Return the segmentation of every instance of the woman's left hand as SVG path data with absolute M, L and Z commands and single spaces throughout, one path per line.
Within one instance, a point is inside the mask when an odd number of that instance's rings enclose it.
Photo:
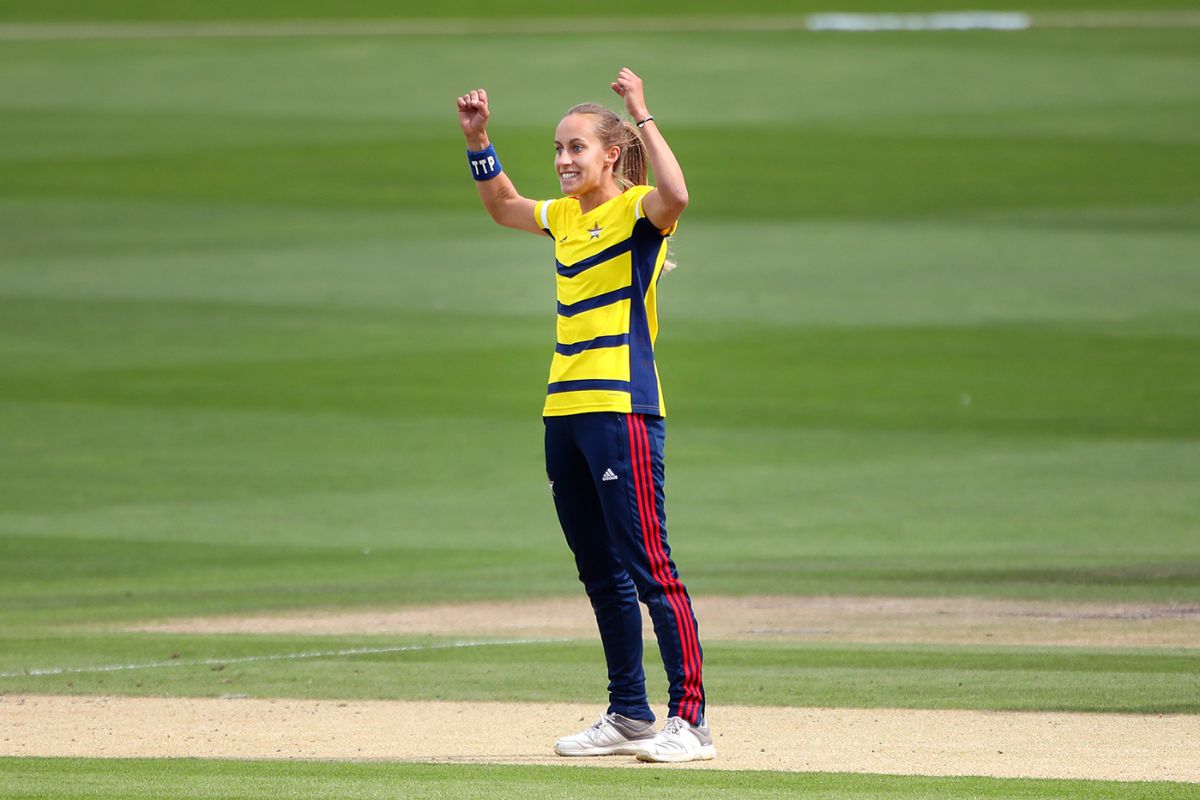
M 619 72 L 617 80 L 611 84 L 613 91 L 620 95 L 624 100 L 626 110 L 635 121 L 643 119 L 649 115 L 644 96 L 643 80 L 630 69 L 623 67 Z

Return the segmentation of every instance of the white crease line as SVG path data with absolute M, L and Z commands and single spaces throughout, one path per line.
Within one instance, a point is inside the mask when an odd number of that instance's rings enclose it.
M 210 666 L 269 661 L 338 657 L 447 649 L 513 645 L 560 643 L 572 640 L 561 639 L 519 639 L 455 642 L 442 644 L 397 646 L 377 648 L 366 647 L 327 651 L 320 651 L 226 658 L 208 658 L 197 661 L 172 660 L 139 664 L 106 665 L 87 667 L 53 667 L 0 673 L 0 678 L 8 678 L 99 673 L 171 667 L 200 666 Z
M 1030 28 L 1032 23 L 1029 15 L 1022 13 L 990 12 L 946 12 L 945 13 L 915 14 L 824 13 L 811 15 L 808 19 L 807 28 L 812 31 L 866 32 L 887 31 L 1023 30 Z

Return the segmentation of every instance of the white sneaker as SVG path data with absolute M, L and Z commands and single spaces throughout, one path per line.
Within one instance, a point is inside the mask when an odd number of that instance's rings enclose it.
M 655 734 L 654 722 L 635 720 L 613 713 L 605 713 L 588 728 L 577 734 L 558 739 L 553 749 L 559 756 L 582 756 L 631 755 L 637 753 L 639 748 L 653 741 Z
M 648 762 L 666 762 L 673 763 L 713 759 L 716 754 L 708 726 L 702 722 L 700 726 L 695 726 L 680 717 L 670 717 L 663 729 L 649 742 L 636 751 L 637 760 Z

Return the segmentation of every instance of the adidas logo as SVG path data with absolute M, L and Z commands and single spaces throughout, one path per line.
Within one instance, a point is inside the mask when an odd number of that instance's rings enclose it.
M 611 468 L 607 468 L 605 472 L 602 477 L 602 481 L 614 481 L 619 479 L 619 476 L 613 472 Z

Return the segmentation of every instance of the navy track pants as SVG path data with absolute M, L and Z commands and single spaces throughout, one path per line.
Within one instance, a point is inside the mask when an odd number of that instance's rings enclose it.
M 649 610 L 669 684 L 668 716 L 679 716 L 696 725 L 704 719 L 703 656 L 690 599 L 671 558 L 666 532 L 663 455 L 666 428 L 662 417 L 616 413 L 589 413 L 544 418 L 546 465 L 559 521 L 575 558 L 578 574 L 594 609 L 608 667 L 610 711 L 633 719 L 654 720 L 646 695 L 639 599 Z

